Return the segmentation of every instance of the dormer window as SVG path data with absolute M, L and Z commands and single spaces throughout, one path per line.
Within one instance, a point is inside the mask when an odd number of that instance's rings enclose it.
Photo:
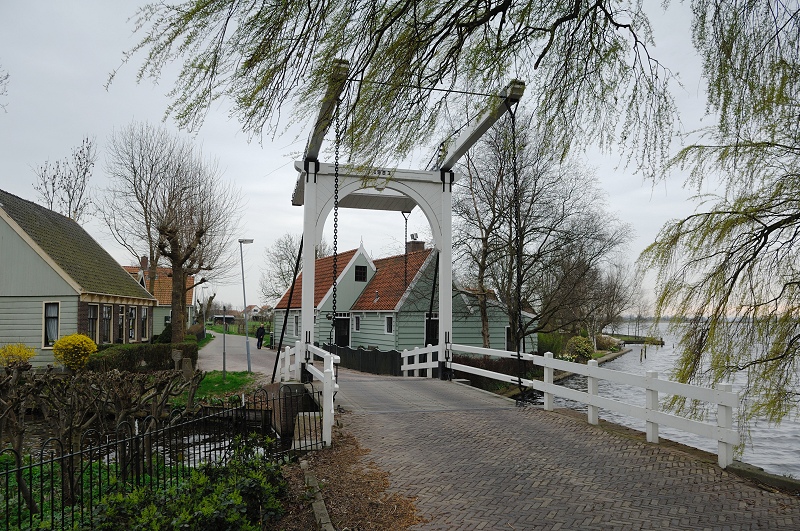
M 367 282 L 367 267 L 363 266 L 355 265 L 355 282 Z

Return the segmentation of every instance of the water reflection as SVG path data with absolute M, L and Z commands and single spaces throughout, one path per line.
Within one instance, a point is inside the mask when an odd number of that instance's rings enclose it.
M 778 475 L 789 475 L 800 480 L 800 422 L 796 411 L 777 426 L 770 426 L 766 420 L 751 423 L 750 435 L 741 460 Z M 630 345 L 632 351 L 602 366 L 606 368 L 641 375 L 649 371 L 658 371 L 659 377 L 667 379 L 677 355 L 674 349 L 678 342 L 664 330 L 665 347 L 646 346 L 646 357 L 640 356 L 642 345 Z M 602 381 L 598 382 L 598 395 L 634 405 L 645 406 L 645 393 L 643 389 Z M 717 453 L 717 442 L 659 425 L 659 436 L 713 453 Z M 646 428 L 644 421 L 602 409 L 599 418 L 642 431 Z M 559 383 L 567 387 L 585 392 L 587 388 L 586 376 L 575 376 Z M 555 402 L 557 406 L 586 411 L 585 404 L 557 398 Z M 659 398 L 664 399 L 663 393 Z

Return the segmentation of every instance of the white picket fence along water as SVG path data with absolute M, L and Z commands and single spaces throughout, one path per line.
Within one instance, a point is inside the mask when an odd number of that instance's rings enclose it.
M 648 442 L 659 443 L 658 426 L 663 425 L 717 441 L 718 466 L 725 468 L 732 463 L 734 447 L 739 443 L 739 434 L 733 426 L 733 409 L 738 405 L 738 394 L 733 392 L 730 384 L 722 384 L 713 389 L 660 379 L 656 371 L 649 371 L 643 376 L 598 367 L 597 361 L 592 360 L 586 365 L 556 359 L 549 352 L 542 356 L 522 353 L 521 358 L 544 368 L 544 381 L 521 379 L 522 385 L 544 393 L 544 409 L 553 410 L 553 397 L 557 396 L 587 404 L 587 415 L 589 424 L 598 424 L 599 407 L 642 420 L 646 423 L 646 438 Z M 659 401 L 659 393 L 683 397 L 708 403 L 716 406 L 716 424 L 686 418 L 661 411 Z M 432 369 L 438 367 L 439 361 L 432 361 L 432 353 L 441 351 L 439 346 L 429 346 L 422 349 L 404 350 L 401 354 L 403 375 L 432 375 Z M 645 395 L 645 407 L 630 404 L 597 395 L 598 380 L 605 380 L 616 383 L 640 388 Z M 586 376 L 588 384 L 586 393 L 554 384 L 552 378 L 556 369 Z M 456 363 L 448 363 L 451 369 L 515 384 L 521 381 L 518 377 Z M 449 351 L 478 355 L 517 359 L 516 352 L 488 349 L 450 343 Z M 425 361 L 420 362 L 420 355 L 425 355 Z
M 284 351 L 279 353 L 278 362 L 278 373 L 282 382 L 293 381 L 301 381 L 301 370 L 303 363 L 308 362 L 305 367 L 314 379 L 322 383 L 322 404 L 319 404 L 322 415 L 323 442 L 329 447 L 332 443 L 332 429 L 334 422 L 334 396 L 339 387 L 336 381 L 334 366 L 340 363 L 340 357 L 315 346 L 297 341 L 294 347 L 286 347 Z M 324 361 L 321 370 L 312 363 L 317 357 Z

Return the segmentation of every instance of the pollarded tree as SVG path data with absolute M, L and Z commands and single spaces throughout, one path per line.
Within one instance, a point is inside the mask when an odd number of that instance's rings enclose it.
M 219 276 L 230 270 L 235 263 L 232 245 L 235 241 L 233 237 L 237 229 L 240 198 L 239 193 L 220 177 L 216 164 L 203 160 L 199 152 L 186 159 L 172 161 L 178 166 L 168 173 L 169 178 L 162 181 L 156 191 L 156 215 L 154 219 L 158 237 L 158 252 L 172 268 L 172 323 L 186 323 L 186 292 L 194 286 L 187 286 L 188 276 L 204 273 L 205 277 L 194 285 L 204 282 L 213 275 Z M 184 340 L 185 326 L 172 326 L 172 343 L 178 343 Z
M 675 374 L 680 381 L 712 384 L 741 376 L 744 421 L 756 414 L 777 422 L 800 404 L 800 271 L 797 264 L 800 251 L 800 46 L 800 2 L 751 2 L 740 0 L 725 2 L 694 0 L 694 41 L 703 59 L 703 74 L 708 83 L 708 109 L 719 120 L 700 132 L 703 137 L 680 152 L 673 164 L 692 168 L 689 184 L 699 187 L 712 178 L 722 179 L 721 193 L 701 196 L 703 201 L 694 215 L 668 223 L 640 259 L 643 267 L 658 271 L 657 317 L 672 315 L 690 317 L 689 324 L 673 323 L 681 333 L 681 355 Z
M 172 268 L 172 323 L 186 322 L 186 290 L 209 280 L 222 278 L 234 264 L 232 241 L 238 223 L 239 195 L 219 175 L 215 163 L 205 161 L 188 140 L 181 139 L 160 128 L 134 123 L 112 135 L 107 166 L 111 182 L 100 209 L 113 236 L 135 257 L 149 255 L 151 292 L 157 264 L 163 261 Z M 183 326 L 172 326 L 172 342 L 182 342 L 185 331 Z M 204 275 L 193 285 L 187 285 L 188 276 Z
M 135 27 L 144 37 L 124 58 L 127 62 L 139 52 L 145 53 L 138 77 L 158 79 L 166 65 L 179 60 L 184 64 L 171 94 L 173 102 L 169 110 L 182 127 L 198 128 L 214 99 L 228 97 L 247 131 L 255 135 L 277 132 L 281 116 L 302 120 L 314 115 L 327 87 L 330 67 L 337 58 L 349 60 L 352 69 L 345 88 L 344 107 L 347 145 L 357 163 L 403 156 L 438 131 L 443 113 L 449 112 L 445 89 L 494 94 L 514 77 L 525 81 L 534 95 L 536 122 L 559 155 L 566 153 L 577 141 L 621 142 L 634 149 L 645 164 L 655 162 L 668 146 L 673 124 L 674 105 L 667 89 L 671 75 L 648 52 L 652 32 L 638 0 L 556 0 L 549 2 L 514 0 L 475 2 L 431 0 L 334 0 L 323 2 L 286 1 L 279 5 L 225 0 L 216 2 L 152 3 L 139 11 Z

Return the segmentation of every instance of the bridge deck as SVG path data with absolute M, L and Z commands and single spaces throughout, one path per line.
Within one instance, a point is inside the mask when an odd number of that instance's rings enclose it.
M 574 416 L 533 407 L 516 408 L 512 402 L 454 383 L 423 379 L 406 379 L 365 375 L 341 369 L 337 405 L 352 413 L 343 417 L 344 428 L 355 435 L 379 467 L 390 473 L 391 488 L 417 498 L 418 511 L 430 521 L 415 528 L 420 530 L 539 529 L 800 529 L 800 498 L 765 491 L 707 461 L 667 445 L 653 445 L 594 426 Z

